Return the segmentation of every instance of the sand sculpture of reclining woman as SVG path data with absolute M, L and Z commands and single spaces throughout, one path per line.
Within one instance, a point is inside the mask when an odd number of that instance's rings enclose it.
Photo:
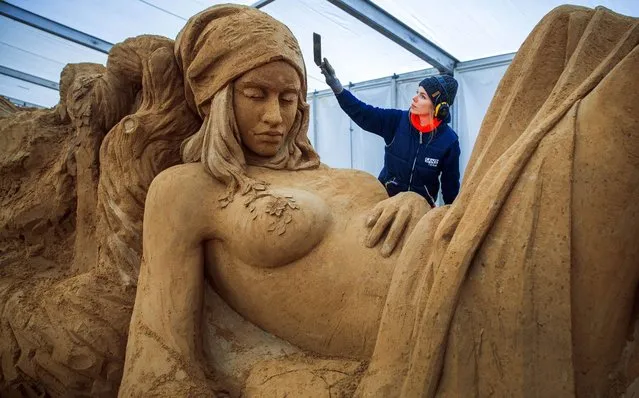
M 119 116 L 103 125 L 108 134 L 100 144 L 99 225 L 112 232 L 99 240 L 96 269 L 57 284 L 42 301 L 50 317 L 77 309 L 80 302 L 99 303 L 98 296 L 128 295 L 138 273 L 134 262 L 144 250 L 119 395 L 209 396 L 226 389 L 233 395 L 298 396 L 332 393 L 365 396 L 520 396 L 532 392 L 539 396 L 616 395 L 638 388 L 639 352 L 636 347 L 639 211 L 636 197 L 639 184 L 639 78 L 638 21 L 604 10 L 562 6 L 545 17 L 524 43 L 501 82 L 480 131 L 459 196 L 453 205 L 427 211 L 422 199 L 408 194 L 389 199 L 374 177 L 361 172 L 331 169 L 321 165 L 307 138 L 308 106 L 305 102 L 305 70 L 297 42 L 285 26 L 257 10 L 239 6 L 217 6 L 192 17 L 176 40 L 174 59 L 165 41 L 155 39 L 128 60 L 139 60 L 143 70 L 141 82 L 128 84 L 126 74 L 118 76 L 121 86 L 105 80 L 111 91 L 131 91 L 126 103 L 115 101 Z M 79 390 L 94 376 L 92 395 L 113 395 L 121 366 L 123 344 L 117 334 L 130 311 L 128 298 L 105 307 L 99 322 L 90 317 L 48 325 L 37 307 L 24 328 L 14 309 L 8 322 L 21 350 L 17 367 L 58 395 Z M 153 181 L 144 204 L 144 237 L 139 241 L 142 201 L 151 178 L 170 162 L 183 136 L 183 164 L 163 171 Z M 40 337 L 28 339 L 39 324 L 48 334 L 69 336 L 68 351 L 42 345 Z M 217 370 L 226 363 L 240 364 L 231 369 L 232 387 Z M 2 352 L 4 375 L 15 351 Z M 167 143 L 173 150 L 147 151 Z M 146 148 L 136 147 L 139 136 L 145 136 Z M 94 330 L 109 331 L 101 341 Z M 231 318 L 226 303 L 240 315 Z M 258 327 L 244 334 L 247 322 Z M 36 347 L 24 352 L 27 339 Z
M 187 99 L 204 121 L 200 130 L 182 145 L 184 164 L 162 172 L 152 183 L 147 197 L 144 222 L 144 255 L 129 338 L 121 395 L 141 391 L 162 377 L 192 393 L 207 385 L 202 347 L 203 290 L 207 282 L 243 317 L 276 336 L 316 354 L 371 360 L 356 393 L 365 396 L 415 396 L 491 394 L 519 395 L 531 390 L 545 397 L 610 391 L 615 374 L 612 365 L 621 357 L 626 334 L 631 328 L 638 273 L 633 242 L 639 238 L 639 206 L 631 199 L 639 186 L 637 148 L 639 97 L 625 88 L 639 83 L 631 71 L 639 65 L 637 20 L 600 10 L 573 8 L 557 9 L 539 25 L 521 49 L 500 86 L 475 148 L 461 197 L 454 205 L 427 212 L 410 194 L 389 200 L 371 175 L 322 167 L 306 138 L 305 70 L 297 43 L 285 26 L 256 10 L 216 6 L 193 17 L 176 39 L 176 56 L 183 72 Z M 364 245 L 369 227 L 384 210 L 399 206 L 401 217 L 411 216 L 407 241 L 388 258 Z M 613 92 L 616 106 L 605 103 Z M 562 45 L 546 46 L 554 40 L 563 40 Z M 376 208 L 372 221 L 365 219 Z
M 212 8 L 192 18 L 176 40 L 176 56 L 183 72 L 187 99 L 204 121 L 199 131 L 184 142 L 182 149 L 184 164 L 162 172 L 151 185 L 145 205 L 144 254 L 128 346 L 129 358 L 122 389 L 144 391 L 149 387 L 138 382 L 144 375 L 164 375 L 153 368 L 169 366 L 155 358 L 161 347 L 175 354 L 190 367 L 176 367 L 196 380 L 204 376 L 187 370 L 199 366 L 204 284 L 211 283 L 220 296 L 246 319 L 287 341 L 318 354 L 365 359 L 373 350 L 380 313 L 399 251 L 385 245 L 399 240 L 406 224 L 409 231 L 427 210 L 427 203 L 413 192 L 390 199 L 373 176 L 358 171 L 331 169 L 321 164 L 307 137 L 309 106 L 305 101 L 306 83 L 305 69 L 298 43 L 286 27 L 260 11 L 244 7 L 225 6 Z M 389 216 L 394 217 L 398 203 L 402 203 L 393 224 L 394 232 L 378 250 L 371 249 Z M 380 218 L 377 227 L 368 228 L 365 219 L 373 214 Z

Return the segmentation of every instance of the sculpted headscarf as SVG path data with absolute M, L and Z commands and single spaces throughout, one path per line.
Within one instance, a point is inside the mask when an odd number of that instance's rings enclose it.
M 190 18 L 176 39 L 175 56 L 183 75 L 186 99 L 189 105 L 204 120 L 201 130 L 197 134 L 198 145 L 203 146 L 201 159 L 191 159 L 186 161 L 201 160 L 207 164 L 214 177 L 227 183 L 232 193 L 240 187 L 244 194 L 255 182 L 246 176 L 245 169 L 246 163 L 270 168 L 295 170 L 319 167 L 319 157 L 310 144 L 307 135 L 309 119 L 309 107 L 306 101 L 306 70 L 298 42 L 287 27 L 267 14 L 251 7 L 227 4 L 209 8 Z M 213 117 L 214 113 L 234 112 L 221 106 L 232 107 L 231 91 L 226 92 L 226 100 L 218 98 L 225 95 L 217 95 L 232 82 L 248 71 L 274 61 L 284 61 L 292 65 L 299 74 L 301 85 L 298 109 L 295 121 L 281 150 L 272 158 L 249 157 L 243 153 L 237 128 L 229 129 L 228 123 L 220 117 Z
M 224 86 L 250 70 L 273 61 L 283 60 L 291 64 L 299 73 L 303 92 L 306 92 L 306 73 L 301 51 L 296 39 L 285 25 L 255 8 L 237 5 L 213 6 L 190 18 L 176 39 L 175 55 L 184 75 L 185 92 L 188 103 L 204 119 L 208 112 L 211 99 Z

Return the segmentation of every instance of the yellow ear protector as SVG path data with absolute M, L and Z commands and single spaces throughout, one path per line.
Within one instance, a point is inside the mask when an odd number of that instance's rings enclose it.
M 448 116 L 450 112 L 450 108 L 448 103 L 445 101 L 441 101 L 435 108 L 434 113 L 434 117 L 440 120 L 445 120 Z M 448 95 L 443 79 L 439 76 L 433 76 L 436 80 L 441 89 L 445 94 L 445 99 L 448 100 Z M 441 96 L 441 92 L 438 97 Z

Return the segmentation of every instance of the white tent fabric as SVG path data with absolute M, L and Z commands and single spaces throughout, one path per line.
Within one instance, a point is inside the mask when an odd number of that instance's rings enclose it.
M 313 62 L 312 32 L 322 35 L 322 53 L 336 68 L 343 83 L 364 81 L 390 75 L 413 71 L 430 67 L 429 64 L 405 50 L 389 39 L 326 1 L 310 0 L 277 0 L 261 9 L 279 20 L 284 21 L 298 39 L 305 58 L 308 76 L 309 90 L 320 90 L 328 88 L 318 68 Z
M 315 147 L 319 152 L 322 162 L 333 167 L 350 168 L 352 163 L 351 156 L 350 119 L 345 116 L 335 99 L 331 94 L 317 98 L 315 101 L 316 105 L 314 115 L 316 123 L 315 138 Z
M 454 106 L 454 112 L 455 118 L 454 127 L 459 136 L 461 150 L 460 161 L 460 171 L 463 176 L 467 164 L 484 116 L 487 111 L 496 89 L 508 66 L 508 63 L 484 68 L 465 70 L 461 69 L 456 72 L 455 76 L 458 81 L 459 85 L 456 102 Z
M 495 0 L 487 1 L 465 0 L 434 1 L 430 0 L 371 0 L 377 5 L 384 9 L 425 37 L 434 42 L 461 61 L 468 61 L 517 51 L 522 42 L 538 21 L 552 9 L 563 4 L 581 5 L 593 8 L 601 5 L 623 14 L 639 17 L 639 0 L 581 0 L 577 1 L 559 0 Z
M 105 64 L 107 55 L 63 39 L 0 15 L 0 46 L 2 65 L 13 69 L 56 82 L 59 80 L 60 71 L 67 63 L 92 62 Z
M 7 97 L 19 104 L 23 104 L 26 106 L 53 106 L 58 103 L 59 97 L 59 92 L 55 90 L 4 75 L 0 75 L 0 95 Z
M 377 175 L 383 166 L 383 155 L 385 143 L 382 138 L 363 130 L 351 121 L 351 167 L 360 170 L 367 171 L 372 174 Z M 378 107 L 387 108 L 392 107 L 392 93 L 387 86 L 381 86 L 358 90 L 354 90 L 355 95 L 361 100 L 365 102 L 374 104 Z

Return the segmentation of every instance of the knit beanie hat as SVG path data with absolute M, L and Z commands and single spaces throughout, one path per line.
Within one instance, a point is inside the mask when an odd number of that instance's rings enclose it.
M 446 75 L 440 75 L 438 76 L 430 76 L 421 81 L 419 84 L 428 94 L 435 107 L 442 102 L 446 102 L 452 106 L 458 89 L 458 83 L 452 76 Z

